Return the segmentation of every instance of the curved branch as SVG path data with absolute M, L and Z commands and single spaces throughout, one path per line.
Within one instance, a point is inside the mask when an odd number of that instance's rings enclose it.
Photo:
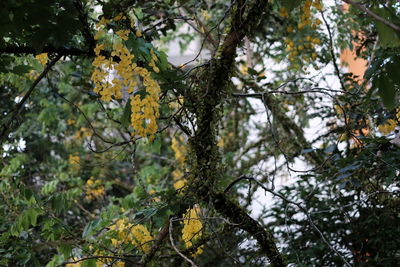
M 373 12 L 360 3 L 352 0 L 342 0 L 345 2 L 352 5 L 353 6 L 359 10 L 364 12 L 378 21 L 381 22 L 387 26 L 398 32 L 400 32 L 400 26 L 396 25 L 382 17 Z
M 225 194 L 221 193 L 215 193 L 213 192 L 211 197 L 214 206 L 217 211 L 228 218 L 234 223 L 238 224 L 238 227 L 247 232 L 255 238 L 260 246 L 262 250 L 267 256 L 271 262 L 271 266 L 285 266 L 283 259 L 276 246 L 275 241 L 273 237 L 271 232 L 267 230 L 262 226 L 255 220 L 248 215 L 246 211 L 233 202 L 226 198 Z

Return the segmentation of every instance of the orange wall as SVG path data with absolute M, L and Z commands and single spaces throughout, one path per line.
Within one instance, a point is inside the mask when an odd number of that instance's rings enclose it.
M 341 51 L 340 59 L 342 64 L 343 65 L 347 67 L 349 72 L 353 73 L 355 75 L 359 76 L 358 79 L 361 83 L 363 76 L 367 68 L 367 66 L 368 62 L 365 60 L 361 58 L 357 57 L 356 53 L 355 48 L 353 50 L 347 49 Z M 346 11 L 348 10 L 348 6 L 346 3 L 343 7 L 343 10 Z M 357 43 L 353 42 L 353 47 L 357 47 Z M 356 35 L 355 31 L 353 34 Z

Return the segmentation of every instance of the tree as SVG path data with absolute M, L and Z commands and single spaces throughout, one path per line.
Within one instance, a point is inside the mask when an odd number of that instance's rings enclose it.
M 398 101 L 400 58 L 399 4 L 394 1 L 326 1 L 315 0 L 277 1 L 206 1 L 54 0 L 5 0 L 0 10 L 1 149 L 0 262 L 6 266 L 237 266 L 280 266 L 395 265 L 399 260 L 399 160 L 400 152 L 397 126 L 400 120 Z M 179 66 L 170 63 L 167 48 L 169 43 L 178 42 L 183 52 L 195 41 L 200 42 L 200 52 L 193 60 Z M 347 47 L 368 63 L 364 78 L 348 72 L 339 61 L 339 53 Z M 259 192 L 271 195 L 272 202 L 262 197 L 259 209 L 256 205 Z M 209 58 L 198 59 L 203 52 L 208 50 Z M 347 11 L 343 8 L 345 2 L 351 6 Z M 287 177 L 293 181 L 285 184 Z

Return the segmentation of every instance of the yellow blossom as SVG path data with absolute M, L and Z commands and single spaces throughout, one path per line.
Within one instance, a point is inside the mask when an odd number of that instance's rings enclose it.
M 198 215 L 200 212 L 200 207 L 196 204 L 192 209 L 188 209 L 185 215 L 184 216 L 182 232 L 182 240 L 184 241 L 186 248 L 193 246 L 194 242 L 202 236 L 202 230 L 203 226 L 199 216 Z M 202 253 L 202 246 L 197 249 L 197 251 L 192 255 L 195 256 Z
M 118 21 L 122 19 L 124 18 L 122 17 L 124 17 L 122 13 L 120 13 L 112 19 L 115 21 Z
M 161 91 L 159 84 L 151 76 L 148 70 L 133 63 L 134 57 L 125 46 L 123 43 L 116 41 L 112 48 L 111 57 L 107 58 L 100 53 L 105 49 L 105 44 L 97 44 L 94 50 L 96 56 L 92 64 L 94 68 L 91 78 L 94 84 L 94 92 L 100 95 L 101 100 L 109 101 L 122 98 L 122 89 L 127 88 L 128 93 L 132 94 L 137 86 L 138 76 L 141 77 L 146 91 L 145 95 L 141 97 L 138 94 L 130 96 L 131 112 L 131 124 L 134 130 L 133 135 L 137 135 L 143 137 L 148 137 L 150 142 L 153 140 L 158 129 L 157 124 L 157 119 L 159 116 L 159 95 Z M 156 65 L 157 57 L 154 51 L 150 50 L 151 58 L 149 64 L 155 73 L 160 71 Z M 115 34 L 123 40 L 128 40 L 129 30 L 118 30 Z M 106 25 L 110 22 L 102 18 L 98 24 L 99 27 Z M 116 21 L 126 18 L 120 14 L 113 19 Z M 109 75 L 113 70 L 117 73 L 113 78 Z M 115 63 L 114 57 L 118 57 L 120 61 Z M 136 31 L 136 35 L 141 36 L 140 31 Z
M 113 266 L 116 267 L 124 267 L 125 265 L 125 263 L 121 261 L 116 262 Z
M 182 142 L 185 140 L 181 137 L 179 142 L 176 138 L 173 138 L 172 141 L 171 147 L 173 150 L 175 154 L 175 157 L 178 163 L 178 164 L 183 165 L 185 162 L 186 147 L 185 146 L 180 144 L 180 142 Z
M 79 167 L 80 161 L 80 157 L 76 155 L 69 155 L 69 159 L 68 160 L 70 165 L 74 166 L 78 165 Z
M 396 128 L 397 124 L 397 122 L 396 121 L 392 119 L 388 119 L 384 124 L 378 126 L 378 130 L 383 134 L 386 135 L 392 132 Z
M 48 60 L 48 54 L 46 53 L 42 53 L 37 55 L 36 54 L 35 59 L 36 59 L 43 65 L 47 64 Z
M 150 242 L 154 239 L 153 238 L 150 233 L 144 225 L 139 224 L 134 226 L 131 229 L 131 234 L 133 238 L 132 242 L 135 246 L 139 247 L 142 251 L 146 253 L 150 251 L 151 246 Z
M 396 116 L 397 119 L 400 123 L 400 108 L 397 108 L 396 113 L 397 111 Z
M 86 181 L 85 190 L 85 195 L 86 193 L 85 199 L 89 201 L 96 199 L 102 198 L 105 194 L 105 189 L 100 180 L 95 180 L 94 177 L 89 177 L 91 178 Z
M 208 12 L 207 10 L 202 9 L 201 12 L 204 19 L 205 21 L 206 19 L 206 21 L 210 19 L 211 17 Z
M 218 147 L 223 148 L 225 143 L 223 138 L 221 137 L 218 142 L 217 145 Z
M 289 17 L 289 15 L 287 11 L 284 7 L 281 7 L 279 10 L 279 14 L 280 16 L 285 18 Z

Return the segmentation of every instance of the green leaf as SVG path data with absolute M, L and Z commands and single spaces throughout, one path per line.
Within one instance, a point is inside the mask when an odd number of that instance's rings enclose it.
M 121 122 L 122 126 L 127 127 L 129 127 L 130 123 L 131 113 L 131 104 L 128 100 L 124 108 L 123 114 L 121 118 Z
M 302 1 L 303 0 L 282 0 L 281 2 L 283 7 L 289 12 L 300 5 Z
M 64 258 L 68 259 L 70 257 L 72 250 L 72 246 L 69 244 L 62 244 L 60 245 L 59 245 L 58 249 L 59 253 L 63 254 Z
M 28 219 L 29 224 L 33 226 L 36 226 L 37 222 L 37 219 L 39 215 L 43 214 L 43 212 L 39 209 L 35 208 L 31 208 L 26 211 L 26 216 Z
M 57 186 L 59 182 L 58 180 L 48 181 L 42 188 L 41 191 L 43 195 L 48 195 L 56 191 L 57 187 Z
M 254 76 L 258 75 L 258 72 L 252 68 L 248 68 L 248 72 L 250 75 L 254 75 Z
M 90 259 L 83 261 L 81 265 L 81 267 L 94 267 L 98 266 L 96 264 L 96 259 Z
M 381 46 L 385 48 L 392 47 L 390 48 L 399 47 L 400 45 L 400 37 L 396 31 L 390 27 L 383 23 L 379 21 L 376 21 L 376 26 Z M 385 19 L 393 23 L 390 12 L 387 10 L 383 8 L 374 8 L 373 11 L 380 16 Z
M 158 56 L 159 58 L 159 62 L 158 60 L 157 64 L 161 71 L 163 71 L 167 69 L 169 65 L 167 58 L 167 56 L 165 52 L 161 51 Z
M 91 236 L 92 236 L 93 232 L 98 225 L 99 225 L 101 220 L 99 219 L 95 219 L 97 220 L 90 221 L 85 227 L 83 231 L 82 236 L 83 238 L 87 238 Z
M 134 11 L 134 13 L 136 17 L 140 20 L 142 20 L 144 16 L 144 14 L 141 8 L 134 8 L 135 13 Z
M 392 57 L 391 61 L 385 65 L 385 68 L 387 72 L 387 74 L 391 79 L 394 83 L 400 86 L 400 56 L 395 56 L 393 57 Z
M 151 144 L 150 142 L 151 150 L 152 152 L 158 154 L 160 154 L 162 142 L 161 138 L 157 136 Z
M 388 110 L 392 110 L 396 107 L 395 98 L 396 95 L 394 83 L 391 80 L 387 75 L 382 75 L 377 79 L 377 83 L 376 85 L 378 89 L 378 93 L 381 98 L 384 105 Z
M 19 75 L 23 75 L 33 69 L 33 67 L 28 65 L 17 65 L 19 66 L 15 66 L 11 71 L 13 73 Z
M 82 262 L 81 267 L 94 267 L 98 266 L 96 264 L 96 259 L 88 259 L 90 260 L 86 260 Z

